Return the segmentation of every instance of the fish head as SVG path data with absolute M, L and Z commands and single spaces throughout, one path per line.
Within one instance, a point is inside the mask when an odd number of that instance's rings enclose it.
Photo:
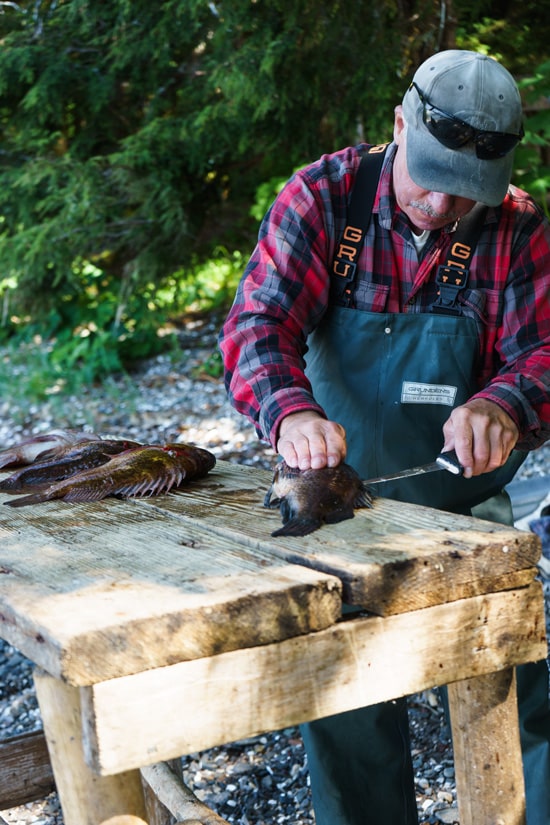
M 281 461 L 275 466 L 270 493 L 276 499 L 281 500 L 292 494 L 295 490 L 297 486 L 303 478 L 304 474 L 299 468 L 290 467 L 285 461 Z
M 205 473 L 212 469 L 216 463 L 216 459 L 213 453 L 208 450 L 196 446 L 192 444 L 184 443 L 169 443 L 160 448 L 174 459 L 188 459 L 197 463 Z

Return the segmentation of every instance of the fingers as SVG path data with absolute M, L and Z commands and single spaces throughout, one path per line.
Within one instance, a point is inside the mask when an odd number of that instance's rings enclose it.
M 335 422 L 328 421 L 313 411 L 305 411 L 290 415 L 284 418 L 280 426 L 277 444 L 277 450 L 289 466 L 298 467 L 303 470 L 337 466 L 345 459 L 346 453 L 345 430 Z
M 443 427 L 445 442 L 444 450 L 454 449 L 464 469 L 464 477 L 468 478 L 492 471 L 503 465 L 508 458 L 518 439 L 518 429 L 513 421 L 502 408 L 493 402 L 481 398 L 474 399 L 455 409 Z

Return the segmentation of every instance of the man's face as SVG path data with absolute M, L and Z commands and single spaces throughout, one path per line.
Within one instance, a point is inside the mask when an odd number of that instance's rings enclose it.
M 411 224 L 412 229 L 417 235 L 426 230 L 439 229 L 465 215 L 474 207 L 476 201 L 443 193 L 428 191 L 423 189 L 414 183 L 409 174 L 406 159 L 406 130 L 401 105 L 395 108 L 394 140 L 398 147 L 393 165 L 393 185 L 395 197 L 400 208 L 407 216 Z

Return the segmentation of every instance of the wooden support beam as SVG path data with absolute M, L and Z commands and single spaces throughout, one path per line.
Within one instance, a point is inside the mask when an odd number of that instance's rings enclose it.
M 515 670 L 510 669 L 457 682 L 448 687 L 455 765 L 457 792 L 461 825 L 525 825 L 525 795 L 518 720 Z
M 97 825 L 111 818 L 123 815 L 131 815 L 138 820 L 146 815 L 139 771 L 123 772 L 111 777 L 100 777 L 90 769 L 84 760 L 82 745 L 82 727 L 80 703 L 80 691 L 37 669 L 33 675 L 53 770 L 62 808 L 65 825 Z
M 88 763 L 100 774 L 106 775 L 143 766 L 153 759 L 160 761 L 317 718 L 419 692 L 427 688 L 463 679 L 464 672 L 475 676 L 546 657 L 547 650 L 540 582 L 535 582 L 527 589 L 491 594 L 396 616 L 355 618 L 318 633 L 286 640 L 277 644 L 226 653 L 111 680 L 81 690 L 84 746 Z
M 166 763 L 161 762 L 141 769 L 142 780 L 153 792 L 156 798 L 171 814 L 182 825 L 191 825 L 195 823 L 199 825 L 229 825 L 229 823 L 196 797 L 194 793 L 179 779 Z M 164 825 L 164 823 L 150 818 L 151 825 Z
M 4 810 L 43 798 L 56 789 L 45 737 L 43 731 L 36 731 L 8 738 L 0 742 L 0 809 Z

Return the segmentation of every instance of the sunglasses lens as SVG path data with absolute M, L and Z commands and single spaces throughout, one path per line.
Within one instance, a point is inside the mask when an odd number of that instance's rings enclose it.
M 477 135 L 475 143 L 476 147 L 476 154 L 479 159 L 494 159 L 503 157 L 515 148 L 520 139 L 519 136 L 509 134 L 485 132 Z
M 429 132 L 443 145 L 447 148 L 453 149 L 457 149 L 464 145 L 474 137 L 474 130 L 467 124 L 445 114 L 434 107 L 424 105 L 423 121 Z

